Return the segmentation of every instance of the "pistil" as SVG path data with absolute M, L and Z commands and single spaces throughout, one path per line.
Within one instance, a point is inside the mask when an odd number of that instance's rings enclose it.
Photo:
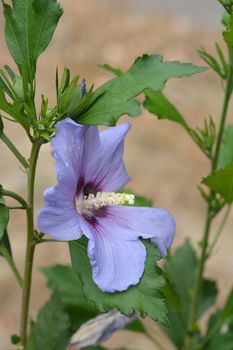
M 84 197 L 83 204 L 87 210 L 97 210 L 103 207 L 108 206 L 118 206 L 126 204 L 133 205 L 134 203 L 135 196 L 132 194 L 121 193 L 109 192 L 97 192 L 96 195 L 95 195 L 91 193 L 87 196 Z

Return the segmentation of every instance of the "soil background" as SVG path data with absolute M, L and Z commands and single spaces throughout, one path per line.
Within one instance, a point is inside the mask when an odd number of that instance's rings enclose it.
M 70 68 L 73 74 L 79 74 L 81 78 L 86 78 L 88 86 L 94 82 L 96 87 L 111 78 L 110 74 L 97 67 L 97 64 L 107 63 L 126 70 L 136 57 L 146 53 L 162 53 L 165 60 L 177 60 L 202 64 L 195 51 L 202 45 L 213 53 L 215 40 L 221 43 L 221 36 L 216 20 L 219 9 L 213 6 L 213 11 L 209 10 L 197 20 L 198 16 L 191 16 L 190 8 L 187 16 L 176 9 L 176 13 L 163 11 L 160 7 L 149 7 L 149 11 L 137 7 L 135 11 L 136 3 L 124 1 L 113 2 L 89 0 L 70 1 L 60 0 L 65 11 L 53 40 L 45 54 L 41 56 L 38 64 L 37 93 L 38 104 L 42 93 L 48 96 L 51 106 L 55 101 L 55 72 L 57 63 L 60 72 L 66 66 Z M 132 180 L 128 187 L 138 193 L 153 199 L 156 207 L 165 208 L 174 214 L 177 224 L 177 232 L 173 249 L 180 245 L 188 236 L 196 246 L 201 236 L 203 228 L 205 207 L 197 189 L 202 177 L 208 174 L 208 162 L 179 125 L 165 121 L 159 121 L 145 111 L 142 117 L 131 119 L 127 117 L 121 118 L 120 122 L 130 121 L 133 125 L 125 145 L 125 161 Z M 218 123 L 223 93 L 221 82 L 210 72 L 187 78 L 169 80 L 165 91 L 193 127 L 202 125 L 204 119 L 210 114 Z M 0 350 L 8 350 L 12 348 L 9 341 L 9 334 L 18 333 L 20 305 L 20 291 L 3 259 L 0 260 Z M 226 296 L 232 286 L 233 267 L 232 258 L 232 248 L 233 238 L 231 217 L 213 258 L 207 262 L 206 276 L 217 279 L 220 290 L 217 306 L 223 305 Z M 38 267 L 61 263 L 69 263 L 69 257 L 66 245 L 51 244 L 38 246 L 35 258 L 31 305 L 31 317 L 35 318 L 39 307 L 48 299 L 49 293 Z M 25 195 L 25 175 L 5 146 L 0 143 L 0 182 L 7 188 Z M 42 190 L 55 183 L 55 174 L 49 146 L 45 146 L 42 150 L 38 166 L 38 173 L 36 183 L 36 212 L 42 207 Z M 16 262 L 21 270 L 25 243 L 25 218 L 21 211 L 12 211 L 9 230 Z M 115 335 L 107 344 L 110 348 L 123 345 L 130 349 L 156 349 L 156 346 L 141 336 L 137 337 L 123 331 Z M 22 131 L 14 124 L 6 123 L 5 128 L 7 135 L 13 139 L 24 155 L 28 156 L 29 144 Z M 0 15 L 0 66 L 7 64 L 14 67 L 3 38 L 3 19 Z M 146 324 L 155 337 L 162 337 L 152 321 L 146 320 Z M 197 1 L 194 13 L 201 11 L 202 2 Z M 163 338 L 163 343 L 168 350 L 174 347 Z M 232 123 L 232 107 L 228 118 Z

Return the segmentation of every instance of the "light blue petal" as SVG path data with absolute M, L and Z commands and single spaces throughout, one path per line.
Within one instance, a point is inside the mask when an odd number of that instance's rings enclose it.
M 121 124 L 115 127 L 113 127 L 100 133 L 100 141 L 101 145 L 99 150 L 95 149 L 94 151 L 97 157 L 99 154 L 99 159 L 93 172 L 91 179 L 96 185 L 100 191 L 116 191 L 120 189 L 126 185 L 130 179 L 125 168 L 123 160 L 124 143 L 124 139 L 131 126 L 127 123 L 125 124 Z
M 41 232 L 48 234 L 55 239 L 68 241 L 77 239 L 82 236 L 82 232 L 80 228 L 80 223 L 81 217 L 76 210 L 73 202 L 67 201 L 62 198 L 62 194 L 57 186 L 46 190 L 44 195 L 45 197 L 45 206 L 39 213 L 37 221 L 38 221 L 38 226 Z
M 152 208 L 137 207 L 121 206 L 116 207 L 108 207 L 107 212 L 107 216 L 109 220 L 114 221 L 119 225 L 126 228 L 136 232 L 134 233 L 146 239 L 150 238 L 152 242 L 156 243 L 163 257 L 166 257 L 167 249 L 171 247 L 174 238 L 175 232 L 175 222 L 173 216 L 167 211 L 162 209 Z
M 84 221 L 81 225 L 84 233 L 89 238 L 88 245 L 88 254 L 92 268 L 92 272 L 93 280 L 102 291 L 108 292 L 125 291 L 130 285 L 135 285 L 139 282 L 144 270 L 146 255 L 146 250 L 142 242 L 135 237 L 131 238 L 131 231 L 114 223 L 110 223 L 107 219 L 102 218 L 93 226 Z

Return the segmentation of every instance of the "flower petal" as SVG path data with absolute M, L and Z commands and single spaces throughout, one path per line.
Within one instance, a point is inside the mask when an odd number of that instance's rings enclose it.
M 97 186 L 101 191 L 115 191 L 121 188 L 126 185 L 130 179 L 128 175 L 122 158 L 124 149 L 124 138 L 131 126 L 128 122 L 125 124 L 120 124 L 119 126 L 113 127 L 100 133 L 100 139 L 101 145 L 100 156 L 99 161 L 96 168 L 95 175 L 92 180 Z
M 83 167 L 82 171 L 83 173 L 84 183 L 87 184 L 91 182 L 97 171 L 100 165 L 102 155 L 101 152 L 101 148 L 100 135 L 97 126 L 88 126 L 85 134 L 84 145 L 83 163 Z
M 62 190 L 58 186 L 49 188 L 44 192 L 45 206 L 39 213 L 38 218 L 38 226 L 41 231 L 48 234 L 58 240 L 72 240 L 80 238 L 82 236 L 82 232 L 80 228 L 80 223 L 81 217 L 77 212 L 75 208 L 74 203 L 68 200 L 64 199 L 64 194 Z
M 52 154 L 56 161 L 57 181 L 63 188 L 67 193 L 70 198 L 74 197 L 76 190 L 77 186 L 77 182 L 81 175 L 83 160 L 84 140 L 85 132 L 87 131 L 87 127 L 83 126 L 77 124 L 69 118 L 67 118 L 56 124 L 56 135 L 52 139 L 51 144 L 52 150 Z
M 142 242 L 135 237 L 132 237 L 132 232 L 128 229 L 112 223 L 109 225 L 108 219 L 102 218 L 94 225 L 91 225 L 83 221 L 81 225 L 84 234 L 89 238 L 88 247 L 88 254 L 92 268 L 93 279 L 100 289 L 105 292 L 125 291 L 130 286 L 138 283 L 143 273 L 145 264 L 146 254 L 146 250 Z
M 175 222 L 172 215 L 165 210 L 154 208 L 135 207 L 123 206 L 116 207 L 108 207 L 106 214 L 109 220 L 117 222 L 117 224 L 121 226 L 129 229 L 133 231 L 138 235 L 146 239 L 151 238 L 152 242 L 156 243 L 163 257 L 165 257 L 167 253 L 167 250 L 172 244 L 175 233 Z

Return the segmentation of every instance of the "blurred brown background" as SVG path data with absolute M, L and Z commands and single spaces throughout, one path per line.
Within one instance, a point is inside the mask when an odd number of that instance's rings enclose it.
M 51 105 L 54 101 L 55 83 L 55 64 L 62 70 L 65 66 L 70 67 L 72 72 L 86 78 L 89 85 L 94 82 L 96 87 L 112 76 L 97 67 L 97 63 L 108 63 L 126 70 L 135 58 L 144 53 L 162 53 L 166 60 L 178 60 L 202 64 L 195 51 L 201 44 L 213 52 L 215 40 L 222 41 L 217 19 L 222 11 L 213 1 L 177 1 L 148 0 L 116 1 L 99 0 L 71 1 L 60 0 L 65 11 L 53 40 L 46 53 L 42 55 L 38 65 L 38 101 L 41 93 L 49 96 Z M 156 206 L 170 210 L 175 216 L 177 223 L 177 233 L 173 249 L 179 245 L 186 237 L 190 237 L 196 245 L 202 234 L 204 205 L 196 188 L 202 177 L 208 173 L 208 162 L 179 126 L 165 121 L 159 121 L 154 117 L 145 112 L 141 118 L 129 120 L 134 124 L 126 143 L 125 159 L 128 170 L 133 179 L 129 187 L 139 194 L 143 194 L 153 199 Z M 211 114 L 217 121 L 220 112 L 222 89 L 220 82 L 212 73 L 208 72 L 188 78 L 170 80 L 166 88 L 166 93 L 178 107 L 192 126 L 201 126 L 203 118 Z M 5 261 L 0 259 L 0 350 L 12 349 L 9 343 L 9 334 L 18 332 L 20 292 Z M 232 284 L 233 265 L 232 260 L 232 249 L 233 237 L 230 219 L 213 258 L 207 264 L 206 275 L 217 279 L 221 288 L 217 306 L 221 306 Z M 35 258 L 31 305 L 33 318 L 48 296 L 44 278 L 38 270 L 39 266 L 69 262 L 67 247 L 61 244 L 38 245 Z M 5 146 L 0 143 L 0 157 L 1 161 L 0 182 L 7 188 L 25 195 L 25 175 Z M 49 147 L 45 146 L 41 153 L 36 184 L 37 212 L 42 204 L 42 191 L 56 181 Z M 24 253 L 24 235 L 25 221 L 23 213 L 19 211 L 11 211 L 10 232 L 15 258 L 21 270 Z M 122 343 L 133 349 L 156 349 L 155 345 L 141 337 L 131 337 L 125 332 L 121 332 L 108 343 L 111 348 Z M 22 131 L 15 125 L 6 123 L 6 133 L 15 140 L 22 153 L 28 156 L 29 144 Z M 0 67 L 6 63 L 13 66 L 3 38 L 3 20 L 0 16 Z M 152 322 L 146 322 L 157 338 L 157 330 Z M 167 350 L 172 349 L 171 345 L 167 343 Z M 232 112 L 229 116 L 232 122 Z M 130 119 L 124 117 L 121 121 Z

